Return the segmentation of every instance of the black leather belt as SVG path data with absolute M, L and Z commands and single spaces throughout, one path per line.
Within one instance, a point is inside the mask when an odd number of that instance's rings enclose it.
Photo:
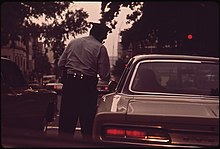
M 75 79 L 88 80 L 97 80 L 97 77 L 89 76 L 79 72 L 75 72 L 72 74 L 67 74 L 67 78 L 69 79 L 72 78 L 70 79 Z

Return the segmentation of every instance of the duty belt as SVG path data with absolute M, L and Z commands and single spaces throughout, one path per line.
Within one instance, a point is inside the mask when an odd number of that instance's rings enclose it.
M 90 81 L 90 79 L 94 80 L 92 79 L 96 80 L 98 78 L 95 77 L 86 75 L 82 73 L 76 72 L 72 73 L 74 74 L 67 74 L 67 78 L 70 78 L 75 79 L 73 78 L 77 79 L 81 79 L 81 80 L 85 79 L 89 79 Z

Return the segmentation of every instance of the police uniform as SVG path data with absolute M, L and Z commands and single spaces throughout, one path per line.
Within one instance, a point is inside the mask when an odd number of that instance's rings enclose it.
M 106 47 L 99 41 L 91 35 L 73 40 L 67 45 L 67 47 L 62 54 L 58 62 L 58 67 L 62 68 L 66 67 L 66 78 L 63 83 L 63 92 L 61 101 L 61 105 L 59 121 L 59 133 L 69 133 L 74 134 L 77 123 L 78 117 L 80 123 L 82 136 L 92 136 L 92 132 L 93 122 L 96 112 L 97 101 L 98 97 L 98 92 L 96 87 L 98 80 L 97 75 L 98 73 L 102 80 L 108 81 L 110 77 L 110 67 L 109 58 Z

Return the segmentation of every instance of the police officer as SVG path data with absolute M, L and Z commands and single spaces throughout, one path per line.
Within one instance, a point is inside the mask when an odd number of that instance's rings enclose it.
M 106 25 L 97 23 L 93 23 L 89 36 L 84 37 L 80 38 L 74 39 L 68 44 L 66 48 L 63 52 L 58 62 L 58 66 L 62 69 L 66 68 L 66 76 L 63 83 L 63 91 L 62 95 L 59 122 L 59 134 L 74 134 L 78 119 L 79 118 L 81 129 L 81 133 L 84 138 L 91 138 L 92 136 L 93 121 L 96 113 L 96 109 L 98 96 L 98 92 L 96 86 L 98 81 L 97 74 L 99 74 L 100 78 L 104 81 L 109 81 L 110 77 L 110 65 L 109 58 L 106 47 L 102 43 L 107 36 L 109 29 Z

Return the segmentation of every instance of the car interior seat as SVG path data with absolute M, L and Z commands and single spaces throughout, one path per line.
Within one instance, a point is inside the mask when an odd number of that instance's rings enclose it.
M 137 75 L 138 73 L 136 80 L 135 78 L 135 82 L 134 89 L 138 91 L 159 91 L 163 89 L 163 88 L 159 83 L 157 80 L 157 79 L 156 75 L 154 71 L 150 69 L 142 69 L 137 72 Z

